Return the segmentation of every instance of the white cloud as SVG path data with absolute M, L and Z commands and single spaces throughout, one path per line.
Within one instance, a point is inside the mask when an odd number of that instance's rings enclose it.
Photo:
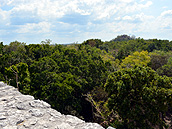
M 60 7 L 59 3 L 55 1 L 43 0 L 42 1 L 36 0 L 29 0 L 31 1 L 27 3 L 25 2 L 21 2 L 20 4 L 16 4 L 14 8 L 10 11 L 13 13 L 22 13 L 20 12 L 24 13 L 34 15 L 43 19 L 54 18 L 62 17 L 64 14 L 64 9 L 61 7 Z
M 139 33 L 147 33 L 147 34 L 160 32 L 159 33 L 165 32 L 164 29 L 172 28 L 172 10 L 167 10 L 163 12 L 158 12 L 161 16 L 153 16 L 152 9 L 151 5 L 155 5 L 158 3 L 154 3 L 150 0 L 61 0 L 63 1 L 57 0 L 0 0 L 0 15 L 1 20 L 0 22 L 1 26 L 8 26 L 12 31 L 19 35 L 31 35 L 39 40 L 38 36 L 54 34 L 50 37 L 57 39 L 61 39 L 65 41 L 73 40 L 72 38 L 80 39 L 95 38 L 99 38 L 107 40 L 114 38 L 115 34 L 132 33 L 130 34 Z M 3 10 L 6 6 L 12 7 L 5 11 Z M 12 33 L 7 28 L 8 33 Z M 56 38 L 59 36 L 60 38 Z
M 161 15 L 162 17 L 167 16 L 172 16 L 172 10 L 168 10 L 161 13 Z
M 10 21 L 9 16 L 10 16 L 9 12 L 5 11 L 4 11 L 0 9 L 0 20 L 1 18 L 0 22 L 0 26 L 9 25 Z
M 10 0 L 6 1 L 7 6 L 8 5 L 14 6 L 14 7 L 11 11 L 12 14 L 19 13 L 20 15 L 22 11 L 23 16 L 25 14 L 23 13 L 33 15 L 41 18 L 42 19 L 53 19 L 60 18 L 67 14 L 72 13 L 78 13 L 82 15 L 92 15 L 97 19 L 109 18 L 115 14 L 129 13 L 149 7 L 152 3 L 151 1 L 148 1 L 144 4 L 138 4 L 140 3 L 133 1 L 135 0 L 120 0 L 116 1 L 110 0 L 112 1 L 106 0 L 81 0 L 83 1 L 77 0 L 71 0 L 73 1 L 67 0 L 60 1 L 52 0 Z
M 100 4 L 105 3 L 105 0 L 81 0 L 83 1 L 76 0 L 78 1 L 82 4 L 84 4 L 85 6 L 85 4 L 89 6 L 97 5 Z
M 136 33 L 141 33 L 143 38 L 143 36 L 146 38 L 155 38 L 159 37 L 160 38 L 164 38 L 162 39 L 169 37 L 170 35 L 172 36 L 171 34 L 172 30 L 172 17 L 169 17 L 169 13 L 171 16 L 171 11 L 165 11 L 163 12 L 162 12 L 160 16 L 154 17 L 156 16 L 150 16 L 142 14 L 138 15 L 138 16 L 142 22 L 137 24 L 136 28 Z
M 154 3 L 151 1 L 149 1 L 143 6 L 147 8 L 148 7 L 152 5 Z
M 166 9 L 168 8 L 168 6 L 164 6 L 161 8 Z
M 157 24 L 159 24 L 160 29 L 163 30 L 172 30 L 172 10 L 168 10 L 161 13 L 161 14 L 157 19 Z
M 121 19 L 126 20 L 131 20 L 134 19 L 130 16 L 125 16 Z
M 143 10 L 145 8 L 147 8 L 153 4 L 151 1 L 148 1 L 144 4 L 140 4 L 136 2 L 133 3 L 135 4 L 130 5 L 126 6 L 128 5 L 125 5 L 123 11 L 124 9 L 125 13 L 130 13 Z
M 8 16 L 7 12 L 0 9 L 0 16 L 1 20 L 4 20 L 2 21 L 7 20 L 7 14 Z
M 135 0 L 119 0 L 126 3 L 134 2 L 133 1 Z
M 115 17 L 114 20 L 117 21 L 121 20 L 121 17 L 119 16 L 117 17 Z
M 100 6 L 94 10 L 94 15 L 97 16 L 95 19 L 100 19 L 109 18 L 115 14 L 117 12 L 116 5 L 110 5 L 108 6 L 103 6 L 105 7 Z
M 75 0 L 71 1 L 67 0 L 60 1 L 52 0 L 28 0 L 30 1 L 24 0 L 14 0 L 16 1 L 11 1 L 10 4 L 11 6 L 15 6 L 14 7 L 11 11 L 10 9 L 11 14 L 23 15 L 27 15 L 29 14 L 31 16 L 37 17 L 41 19 L 46 21 L 50 21 L 58 18 L 62 18 L 64 15 L 72 13 L 77 13 L 83 15 L 90 15 L 90 11 L 84 8 L 85 9 L 83 9 L 79 7 L 82 2 L 79 2 L 79 0 Z M 96 2 L 91 2 L 94 3 Z
M 127 15 L 122 18 L 122 20 L 126 21 L 133 22 L 133 24 L 137 24 L 136 23 L 138 24 L 139 22 L 142 23 L 144 22 L 153 20 L 155 18 L 152 16 L 146 15 L 143 13 L 139 13 L 141 14 L 137 14 L 129 16 Z
M 51 30 L 50 29 L 51 24 L 47 22 L 41 22 L 37 24 L 33 23 L 28 23 L 24 25 L 19 25 L 18 27 L 20 28 L 15 31 L 18 33 L 47 33 Z

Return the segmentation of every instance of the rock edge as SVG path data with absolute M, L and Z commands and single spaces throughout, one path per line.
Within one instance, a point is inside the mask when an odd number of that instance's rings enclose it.
M 74 116 L 68 115 L 64 115 L 57 111 L 51 108 L 51 106 L 47 103 L 43 101 L 39 100 L 35 100 L 33 96 L 21 94 L 17 89 L 2 82 L 0 82 L 0 128 L 5 129 L 104 129 L 103 127 L 96 123 L 88 123 Z

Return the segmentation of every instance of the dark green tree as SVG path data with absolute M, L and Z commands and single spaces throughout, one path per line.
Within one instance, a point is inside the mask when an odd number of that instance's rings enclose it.
M 126 41 L 135 39 L 135 36 L 134 35 L 132 36 L 131 37 L 125 34 L 123 35 L 119 35 L 114 39 L 111 40 L 115 42 L 118 41 Z
M 5 68 L 5 75 L 7 83 L 18 88 L 19 91 L 24 92 L 23 89 L 27 89 L 30 83 L 30 74 L 28 70 L 28 65 L 26 63 L 22 63 L 21 61 L 21 63 L 14 65 L 11 66 L 7 68 Z
M 172 77 L 172 58 L 171 56 L 168 60 L 167 64 L 166 64 L 161 67 L 157 69 L 157 73 L 162 76 L 165 75 L 169 77 Z
M 123 128 L 161 128 L 166 127 L 164 120 L 165 114 L 168 110 L 172 103 L 172 89 L 171 78 L 159 76 L 157 73 L 150 68 L 148 67 L 144 67 L 136 66 L 130 69 L 123 69 L 113 73 L 109 77 L 105 86 L 107 93 L 108 91 L 109 98 L 108 107 L 119 115 L 119 118 L 122 122 Z

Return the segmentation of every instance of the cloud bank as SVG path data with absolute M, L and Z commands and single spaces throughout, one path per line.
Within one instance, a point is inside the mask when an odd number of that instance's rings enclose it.
M 136 37 L 151 38 L 164 38 L 172 40 L 172 8 L 170 8 L 170 2 L 172 4 L 171 0 L 166 0 L 166 2 L 161 1 L 149 0 L 81 0 L 65 0 L 61 1 L 53 0 L 1 0 L 0 7 L 0 41 L 2 41 L 6 44 L 15 40 L 22 41 L 28 43 L 39 43 L 43 40 L 47 39 L 51 39 L 55 43 L 65 43 L 82 42 L 85 40 L 92 38 L 98 38 L 104 40 L 110 40 L 120 34 L 136 35 Z M 160 6 L 162 3 L 162 7 Z

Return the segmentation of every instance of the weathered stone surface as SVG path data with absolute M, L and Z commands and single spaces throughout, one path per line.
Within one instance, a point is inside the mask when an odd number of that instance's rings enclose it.
M 99 125 L 100 124 L 94 123 L 82 123 L 84 124 L 79 124 L 74 128 L 77 129 L 105 129 Z
M 11 86 L 6 85 L 2 82 L 0 82 L 0 129 L 103 129 L 103 127 L 96 123 L 87 123 L 84 121 L 74 116 L 68 115 L 64 115 L 51 108 L 51 106 L 47 103 L 43 101 L 39 100 L 35 100 L 33 96 L 28 95 L 24 95 L 17 91 L 17 89 Z
M 117 129 L 110 126 L 106 129 Z
M 4 116 L 0 116 L 0 120 L 5 120 L 7 118 Z
M 17 129 L 17 126 L 5 126 L 7 127 L 3 127 L 3 129 Z

